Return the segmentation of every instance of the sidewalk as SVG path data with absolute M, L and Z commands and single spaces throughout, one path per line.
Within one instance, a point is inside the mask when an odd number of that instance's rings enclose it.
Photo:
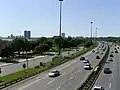
M 6 63 L 0 62 L 0 67 L 7 66 L 15 63 Z M 28 59 L 28 61 L 34 60 L 35 59 L 44 58 L 46 56 L 36 56 L 36 57 Z M 24 62 L 27 60 L 25 59 L 21 59 L 20 58 L 19 63 Z

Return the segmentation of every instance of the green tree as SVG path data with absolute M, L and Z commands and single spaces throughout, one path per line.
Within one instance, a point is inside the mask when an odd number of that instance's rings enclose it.
M 43 52 L 48 51 L 50 49 L 48 45 L 46 44 L 40 44 L 40 45 L 35 47 L 35 52 L 38 53 L 43 54 Z

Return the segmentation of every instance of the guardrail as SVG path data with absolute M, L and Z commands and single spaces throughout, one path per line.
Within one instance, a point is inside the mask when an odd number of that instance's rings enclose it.
M 96 81 L 100 74 L 102 70 L 103 66 L 104 66 L 109 54 L 109 51 L 110 49 L 108 44 L 108 49 L 105 55 L 96 67 L 93 71 L 87 78 L 83 84 L 78 88 L 75 90 L 91 90 Z

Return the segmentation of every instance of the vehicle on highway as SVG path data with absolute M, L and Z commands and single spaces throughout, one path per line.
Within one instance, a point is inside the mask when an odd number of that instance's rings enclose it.
M 97 54 L 96 59 L 100 59 L 100 55 L 99 57 Z
M 91 51 L 94 53 L 95 51 L 96 50 Z
M 115 52 L 116 53 L 118 53 L 117 49 Z
M 85 60 L 85 57 L 81 57 L 80 60 Z
M 92 69 L 91 65 L 85 65 L 84 68 L 85 70 L 89 70 Z
M 60 72 L 57 70 L 53 70 L 49 73 L 49 77 L 55 77 L 60 75 Z
M 113 59 L 111 58 L 109 58 L 108 61 L 113 61 Z
M 114 53 L 112 50 L 111 53 Z
M 104 68 L 104 73 L 107 74 L 111 74 L 113 72 L 109 69 L 111 68 Z
M 98 51 L 95 53 L 98 54 L 100 52 Z
M 113 54 L 110 54 L 110 57 L 114 57 Z
M 89 63 L 89 60 L 84 60 L 83 63 Z
M 99 86 L 95 86 L 93 90 L 105 90 L 103 87 Z
M 117 47 L 118 49 L 120 48 L 118 47 Z

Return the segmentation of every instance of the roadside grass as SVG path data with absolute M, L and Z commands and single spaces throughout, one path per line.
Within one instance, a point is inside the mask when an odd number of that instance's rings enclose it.
M 3 84 L 13 81 L 17 80 L 17 79 L 26 77 L 27 76 L 32 76 L 42 72 L 50 69 L 57 66 L 62 64 L 70 60 L 72 60 L 72 59 L 77 57 L 83 54 L 84 54 L 94 48 L 99 44 L 95 43 L 94 45 L 89 48 L 85 49 L 81 51 L 77 51 L 76 53 L 67 55 L 63 57 L 62 56 L 58 56 L 53 58 L 52 61 L 49 61 L 43 64 L 45 65 L 42 66 L 38 65 L 34 67 L 23 70 L 18 71 L 14 73 L 0 77 L 0 82 L 1 80 L 0 85 Z

